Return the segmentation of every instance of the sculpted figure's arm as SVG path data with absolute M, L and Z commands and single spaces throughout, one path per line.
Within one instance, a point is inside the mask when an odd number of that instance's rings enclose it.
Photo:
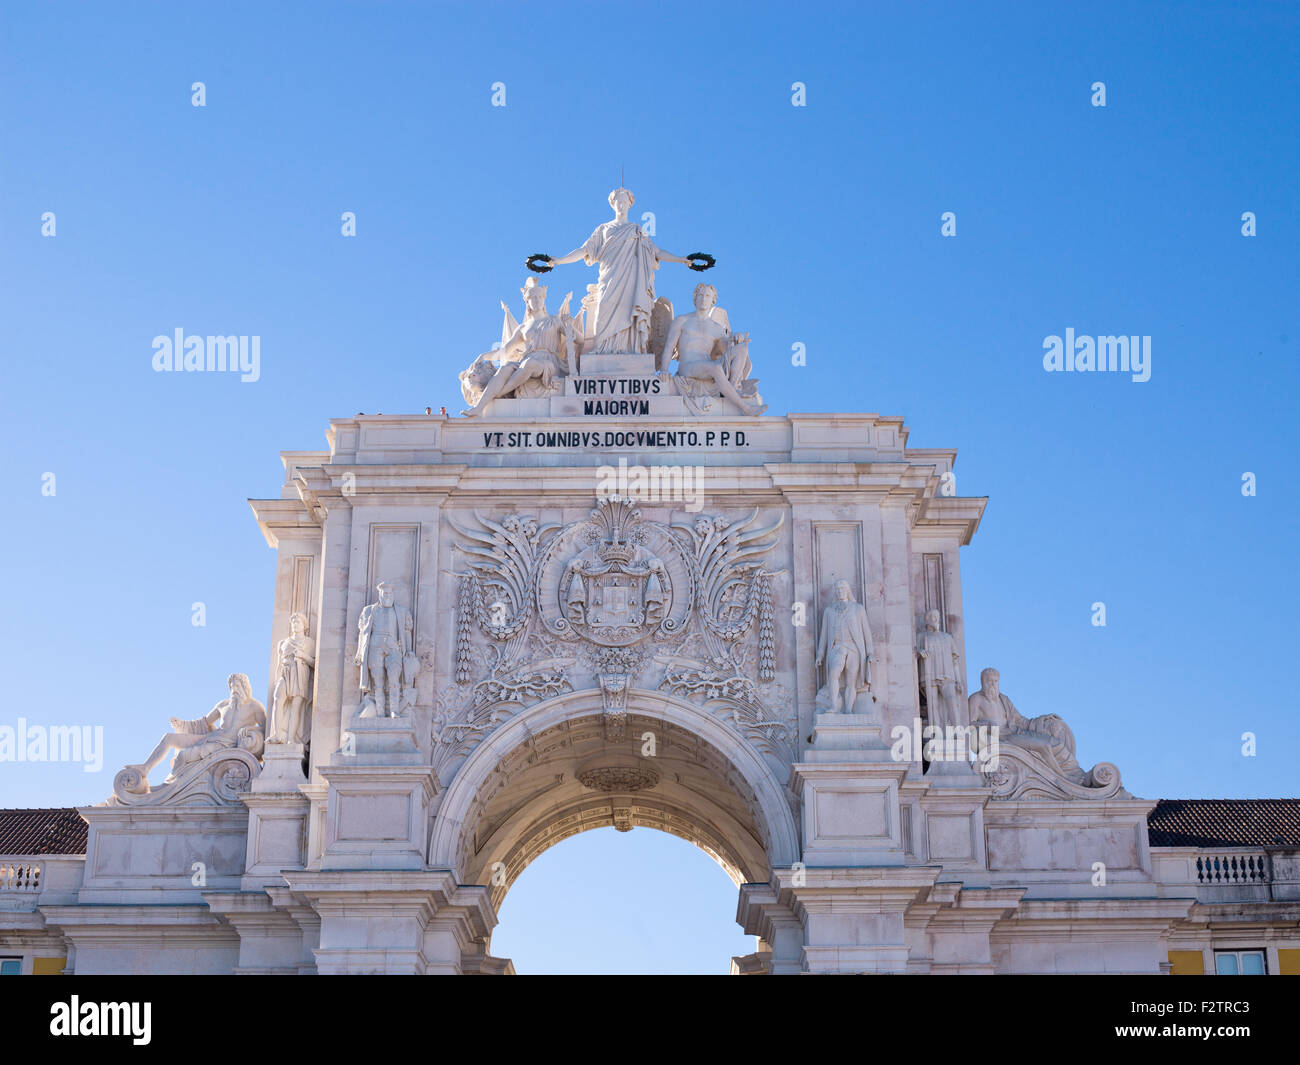
M 518 325 L 508 339 L 496 350 L 482 353 L 488 357 L 497 357 L 507 360 L 510 355 L 522 349 L 526 345 L 522 325 Z
M 368 631 L 371 614 L 371 606 L 366 606 L 362 611 L 358 621 L 358 627 L 359 637 L 357 650 L 354 656 L 354 665 L 362 666 L 364 661 L 363 649 Z
M 603 227 L 598 227 L 582 245 L 563 256 L 549 260 L 549 265 L 553 267 L 584 260 L 588 265 L 592 265 L 599 260 L 599 252 L 602 241 Z
M 548 264 L 552 267 L 569 264 L 584 258 L 587 245 L 584 245 L 563 256 L 550 259 Z
M 241 714 L 241 702 L 238 694 L 232 694 L 229 699 L 217 705 L 206 717 L 209 734 L 228 732 L 238 720 Z M 221 713 L 224 706 L 225 714 Z
M 205 716 L 198 719 L 180 719 L 173 717 L 169 718 L 169 723 L 176 734 L 205 734 L 211 731 L 214 721 L 220 719 L 222 703 L 218 703 L 216 707 Z
M 659 358 L 656 369 L 661 372 L 666 372 L 672 360 L 682 333 L 682 318 L 678 317 L 673 319 L 668 332 L 662 354 Z
M 690 265 L 691 261 L 690 259 L 672 254 L 663 249 L 656 247 L 656 255 L 660 262 L 665 262 L 678 263 L 686 265 Z
M 866 663 L 875 663 L 876 660 L 870 625 L 865 606 L 861 606 L 860 617 L 865 650 Z
M 1006 712 L 1007 726 L 1012 732 L 1024 732 L 1029 731 L 1029 722 L 1018 710 L 1008 696 L 1000 692 L 1000 697 Z
M 583 245 L 564 255 L 549 260 L 549 265 L 553 267 L 572 263 L 581 259 L 590 260 L 594 258 L 591 254 L 593 243 L 590 239 Z M 669 262 L 690 265 L 691 260 L 685 257 L 679 256 L 653 245 L 656 257 L 659 262 Z
M 215 730 L 219 727 L 223 717 L 223 707 L 231 706 L 232 713 L 237 704 L 236 701 L 237 697 L 233 695 L 227 700 L 221 700 L 200 722 L 206 724 L 206 728 L 198 730 L 210 732 Z

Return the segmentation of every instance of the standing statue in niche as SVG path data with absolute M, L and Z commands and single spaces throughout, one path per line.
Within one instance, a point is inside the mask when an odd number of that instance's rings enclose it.
M 652 309 L 655 302 L 654 273 L 662 262 L 679 263 L 698 269 L 689 257 L 678 256 L 657 247 L 641 226 L 628 220 L 628 210 L 636 200 L 630 190 L 621 187 L 610 192 L 608 201 L 615 214 L 614 220 L 598 226 L 582 246 L 559 258 L 544 258 L 548 269 L 582 260 L 589 266 L 599 264 L 599 273 L 594 302 L 595 314 L 594 321 L 589 317 L 584 353 L 647 353 Z
M 385 581 L 377 583 L 378 601 L 363 607 L 358 623 L 359 637 L 354 663 L 360 667 L 360 688 L 362 699 L 358 717 L 401 717 L 405 703 L 413 697 L 418 661 L 413 652 L 413 620 L 409 611 L 397 608 L 394 602 L 392 585 Z
M 925 686 L 930 725 L 941 728 L 949 726 L 957 727 L 963 724 L 960 696 L 964 687 L 961 678 L 961 666 L 954 639 L 940 628 L 940 616 L 938 610 L 930 609 L 925 616 L 925 627 L 918 638 L 918 654 L 921 661 L 922 680 Z
M 826 664 L 826 684 L 818 693 L 816 706 L 829 712 L 852 713 L 858 692 L 870 688 L 869 666 L 875 662 L 872 638 L 865 607 L 854 600 L 849 582 L 843 579 L 835 581 L 833 591 L 834 599 L 825 612 L 818 641 L 815 665 Z
M 306 744 L 310 733 L 309 708 L 312 696 L 312 673 L 315 662 L 315 643 L 307 634 L 307 618 L 302 612 L 294 612 L 290 617 L 291 634 L 278 644 L 277 678 L 273 693 L 269 737 L 272 743 Z

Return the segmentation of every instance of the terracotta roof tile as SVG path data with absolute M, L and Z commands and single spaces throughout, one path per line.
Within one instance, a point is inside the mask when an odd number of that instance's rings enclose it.
M 1300 799 L 1160 799 L 1148 817 L 1150 845 L 1156 847 L 1262 847 L 1278 845 L 1300 847 Z
M 0 810 L 0 854 L 18 856 L 53 854 L 83 855 L 86 851 L 88 825 L 74 808 Z

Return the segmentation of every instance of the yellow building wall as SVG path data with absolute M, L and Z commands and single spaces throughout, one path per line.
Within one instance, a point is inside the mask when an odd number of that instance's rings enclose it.
M 1279 972 L 1283 975 L 1300 975 L 1300 949 L 1285 949 L 1279 948 L 1277 952 L 1279 961 Z
M 1201 951 L 1171 951 L 1169 953 L 1172 975 L 1204 975 L 1203 955 Z M 1300 954 L 1300 950 L 1294 953 Z
M 33 959 L 32 975 L 61 975 L 66 965 L 66 958 L 44 958 L 38 957 Z

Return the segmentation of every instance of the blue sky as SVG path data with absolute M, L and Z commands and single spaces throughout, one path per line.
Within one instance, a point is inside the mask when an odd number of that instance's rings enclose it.
M 1294 4 L 808 5 L 8 4 L 0 14 L 0 313 L 6 371 L 3 656 L 13 694 L 2 720 L 105 726 L 104 772 L 68 765 L 0 765 L 0 806 L 51 806 L 101 801 L 117 767 L 144 756 L 168 718 L 208 709 L 235 668 L 266 690 L 273 560 L 243 500 L 277 494 L 281 451 L 322 447 L 329 416 L 460 407 L 455 374 L 499 335 L 499 298 L 515 304 L 529 252 L 567 253 L 604 219 L 620 166 L 667 250 L 712 252 L 721 304 L 745 331 L 771 412 L 852 409 L 907 416 L 913 447 L 958 447 L 958 492 L 990 498 L 982 528 L 962 560 L 970 682 L 991 663 L 1024 713 L 1061 713 L 1077 733 L 1081 762 L 1116 761 L 1133 793 L 1148 797 L 1296 795 L 1299 733 L 1295 684 L 1296 398 L 1300 7 Z M 717 971 L 752 944 L 731 921 L 736 894 L 723 872 L 684 843 L 641 830 L 566 841 L 527 870 L 506 902 L 494 948 L 528 971 L 653 966 Z M 261 380 L 153 373 L 151 339 L 175 330 L 261 336 Z M 1152 379 L 1044 372 L 1042 342 L 1070 327 L 1079 333 L 1151 336 Z M 525 919 L 544 902 L 584 916 L 578 938 Z M 697 276 L 666 265 L 658 289 L 684 303 Z M 640 918 L 631 941 L 617 939 L 667 891 L 681 919 Z M 591 279 L 573 265 L 549 279 L 555 297 Z M 357 237 L 340 236 L 341 212 L 356 211 Z M 957 213 L 957 236 L 939 235 L 943 211 Z M 1258 236 L 1241 236 L 1242 212 L 1256 212 Z M 206 108 L 190 106 L 192 82 L 206 83 Z M 1107 107 L 1091 106 L 1092 82 L 1106 82 Z M 491 107 L 492 83 L 506 83 L 506 107 Z M 807 107 L 791 106 L 793 82 L 805 82 Z M 191 626 L 193 602 L 206 603 L 207 626 Z M 1106 627 L 1090 624 L 1094 601 L 1107 604 Z M 53 211 L 58 235 L 42 237 L 41 214 Z M 1259 737 L 1255 757 L 1241 755 L 1244 731 Z M 1240 493 L 1245 471 L 1259 479 L 1255 498 Z M 791 366 L 792 344 L 806 345 L 807 366 Z

